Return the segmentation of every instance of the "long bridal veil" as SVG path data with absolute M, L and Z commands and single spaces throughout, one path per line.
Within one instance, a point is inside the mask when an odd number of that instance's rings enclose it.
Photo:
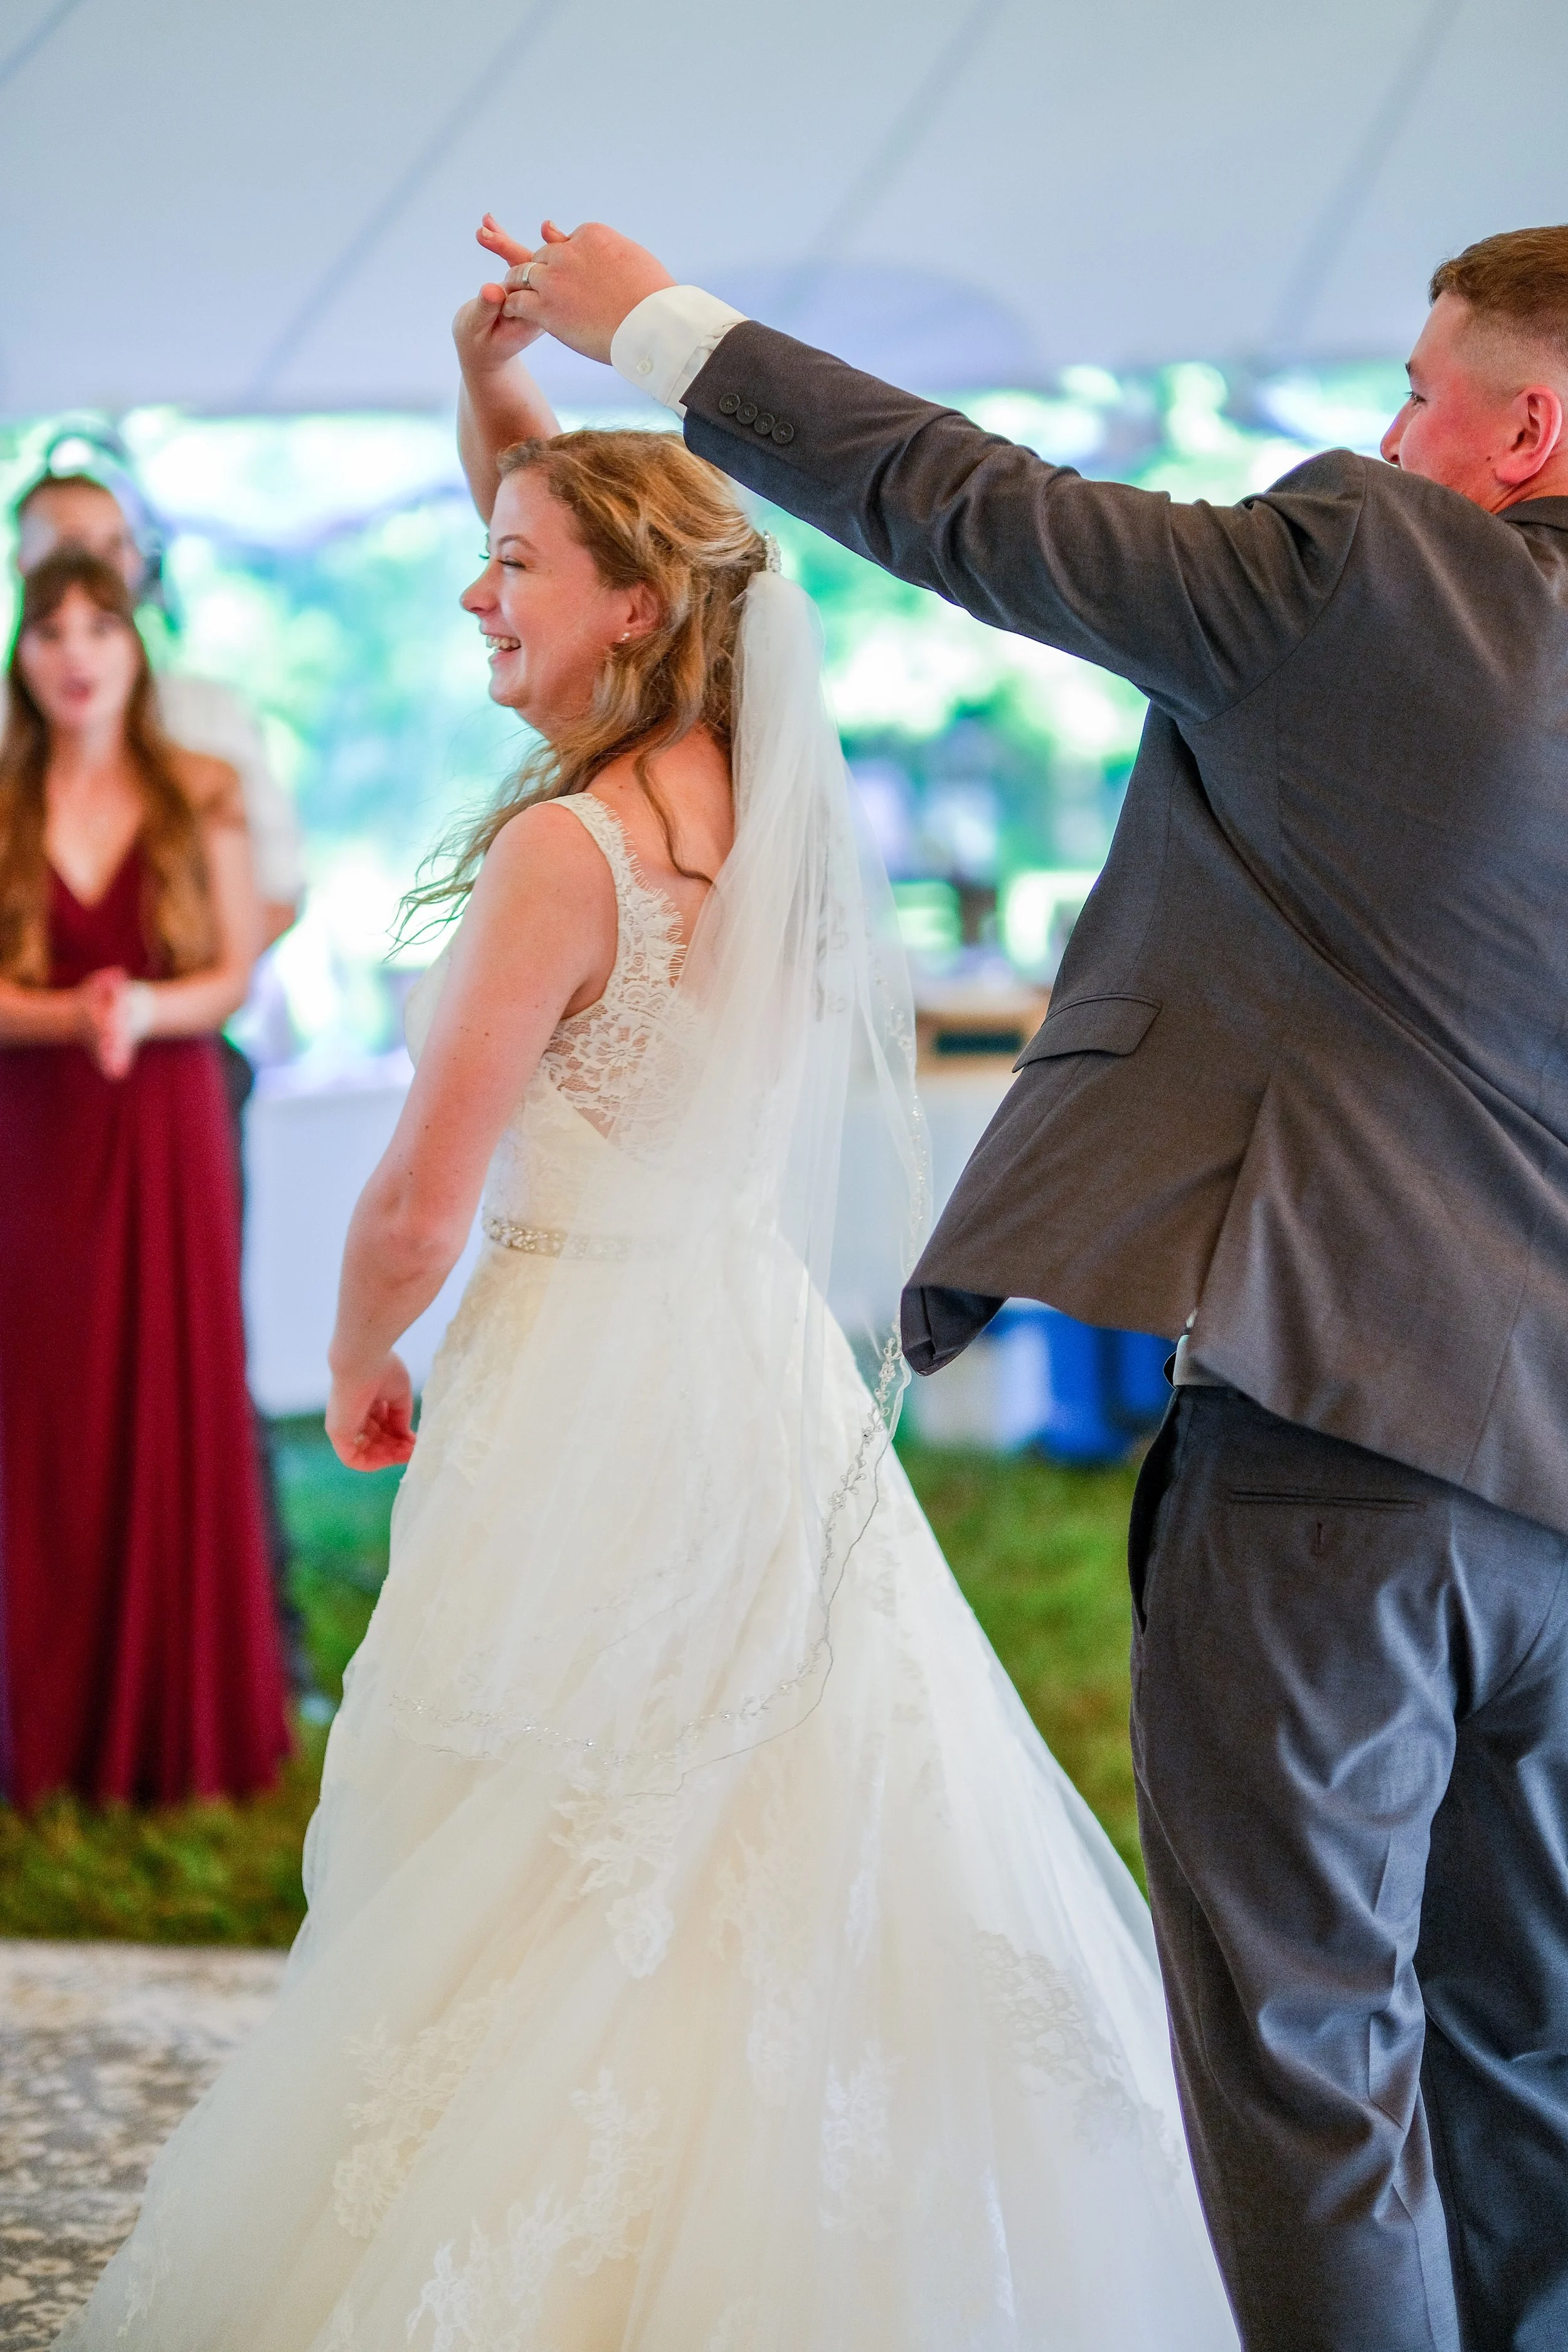
M 659 1782 L 784 1731 L 816 1704 L 832 1664 L 834 1591 L 869 1512 L 903 1378 L 895 1323 L 899 1286 L 917 1249 L 928 1201 L 908 982 L 885 875 L 858 834 L 839 740 L 823 698 L 819 622 L 801 590 L 766 572 L 748 588 L 741 628 L 734 761 L 736 835 L 687 954 L 674 1008 L 650 1025 L 651 1046 L 594 1088 L 616 1107 L 570 1229 L 550 1240 L 572 1275 L 553 1283 L 513 1360 L 477 1366 L 486 1394 L 484 1446 L 463 1444 L 461 1381 L 442 1400 L 445 1440 L 417 1455 L 400 1504 L 394 1577 L 425 1605 L 383 1612 L 352 1675 L 338 1745 L 374 1701 L 406 1738 L 473 1759 L 507 1758 L 530 1742 L 626 1783 Z M 835 1277 L 835 1237 L 847 1128 L 854 1137 L 854 1193 L 883 1262 Z M 830 1287 L 856 1308 L 850 1336 L 867 1381 L 862 1411 L 848 1418 L 828 1359 L 845 1344 L 826 1304 Z

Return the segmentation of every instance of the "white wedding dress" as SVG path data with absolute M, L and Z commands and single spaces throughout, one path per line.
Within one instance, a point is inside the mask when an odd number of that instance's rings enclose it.
M 615 816 L 591 795 L 570 801 L 614 875 L 620 944 L 602 1003 L 561 1024 L 494 1160 L 485 1200 L 488 1244 L 439 1356 L 395 1518 L 391 1570 L 334 1728 L 307 1864 L 311 1908 L 275 2013 L 177 2133 L 155 2166 L 140 2224 L 62 2341 L 75 2352 L 1231 2352 L 1235 2340 L 1184 2157 L 1146 1913 L 1124 1870 L 1031 1725 L 956 1588 L 885 1436 L 890 1355 L 868 1388 L 809 1272 L 823 1232 L 800 1208 L 837 1173 L 824 1108 L 869 1086 L 864 1039 L 823 1097 L 821 1053 L 877 997 L 894 1102 L 910 1076 L 899 1011 L 866 955 L 841 766 L 821 711 L 805 600 L 773 580 L 752 592 L 737 765 L 738 835 L 711 936 L 683 950 L 673 908 L 641 878 Z M 416 1049 L 443 974 L 438 962 L 409 1013 Z M 793 905 L 788 938 L 768 931 L 778 901 Z

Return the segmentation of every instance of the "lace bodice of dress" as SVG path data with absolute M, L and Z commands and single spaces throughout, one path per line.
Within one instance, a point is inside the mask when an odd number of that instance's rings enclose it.
M 602 802 L 584 793 L 560 801 L 593 835 L 609 866 L 617 902 L 617 944 L 610 976 L 597 1003 L 559 1023 L 532 1080 L 498 1143 L 484 1191 L 485 1229 L 497 1239 L 504 1229 L 545 1238 L 522 1244 L 550 1253 L 552 1239 L 573 1222 L 578 1202 L 655 1042 L 678 1053 L 682 1005 L 676 990 L 686 955 L 678 914 L 672 903 L 640 877 L 621 823 Z M 427 1036 L 450 957 L 448 946 L 410 993 L 405 1016 L 409 1049 L 416 1061 Z
M 687 951 L 673 902 L 638 875 L 624 828 L 610 808 L 588 793 L 576 793 L 556 803 L 574 814 L 595 838 L 611 869 L 617 906 L 617 947 L 611 975 L 598 1003 L 560 1022 L 542 1059 L 541 1069 L 572 1105 L 604 1133 L 611 1129 L 654 1038 L 671 1019 L 673 993 Z

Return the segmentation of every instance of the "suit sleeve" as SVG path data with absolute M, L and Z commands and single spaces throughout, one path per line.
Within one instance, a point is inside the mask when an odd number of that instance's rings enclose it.
M 1174 502 L 1163 494 L 1085 478 L 983 430 L 957 413 L 906 394 L 775 331 L 748 320 L 731 329 L 686 392 L 686 438 L 691 448 L 755 491 L 904 580 L 931 589 L 987 624 L 1048 643 L 1124 676 L 1180 722 L 1203 723 L 1237 702 L 1291 656 L 1324 608 L 1350 557 L 1365 488 L 1365 461 L 1341 451 L 1309 462 L 1264 495 L 1231 508 Z

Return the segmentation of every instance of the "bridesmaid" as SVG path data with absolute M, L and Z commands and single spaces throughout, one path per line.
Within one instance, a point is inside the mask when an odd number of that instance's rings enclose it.
M 260 927 L 235 772 L 222 762 L 176 748 L 156 728 L 148 662 L 120 573 L 79 549 L 62 549 L 29 574 L 9 668 L 9 715 L 0 747 L 0 1529 L 7 1793 L 21 1805 L 62 1788 L 96 1801 L 169 1801 L 251 1792 L 270 1783 L 289 1741 L 244 1366 L 237 1181 L 216 1034 L 245 997 Z

